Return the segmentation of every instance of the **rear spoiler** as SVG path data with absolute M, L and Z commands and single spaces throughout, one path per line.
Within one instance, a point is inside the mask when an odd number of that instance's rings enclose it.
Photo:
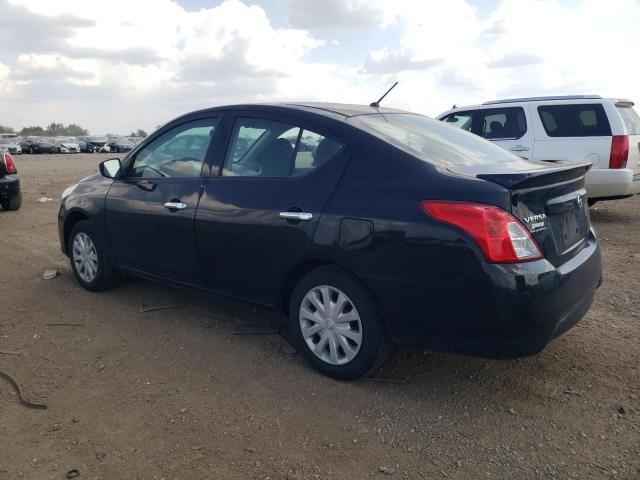
M 615 102 L 615 106 L 618 107 L 626 108 L 630 108 L 634 106 L 634 102 L 630 100 L 624 99 L 617 99 Z
M 584 176 L 593 165 L 590 163 L 580 163 L 547 168 L 545 169 L 524 171 L 508 173 L 484 173 L 476 175 L 476 177 L 485 180 L 502 185 L 510 189 L 521 189 L 534 188 L 545 185 L 561 183 L 577 179 Z

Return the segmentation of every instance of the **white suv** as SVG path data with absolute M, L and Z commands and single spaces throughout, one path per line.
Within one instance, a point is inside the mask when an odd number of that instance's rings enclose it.
M 438 119 L 481 136 L 524 158 L 545 161 L 590 161 L 593 165 L 586 180 L 590 206 L 597 201 L 627 197 L 640 192 L 640 118 L 633 108 L 633 102 L 627 100 L 607 99 L 593 95 L 534 97 L 493 101 L 466 107 L 456 107 L 439 115 Z

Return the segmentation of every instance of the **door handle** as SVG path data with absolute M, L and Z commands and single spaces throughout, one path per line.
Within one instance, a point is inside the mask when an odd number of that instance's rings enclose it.
M 529 151 L 529 147 L 522 145 L 517 145 L 510 148 L 511 151 L 518 152 Z
M 166 202 L 165 204 L 164 202 L 164 207 L 170 210 L 183 210 L 187 208 L 187 204 L 182 202 Z
M 310 213 L 304 212 L 298 212 L 286 211 L 279 214 L 280 218 L 288 220 L 303 221 L 307 221 L 311 220 L 314 216 Z

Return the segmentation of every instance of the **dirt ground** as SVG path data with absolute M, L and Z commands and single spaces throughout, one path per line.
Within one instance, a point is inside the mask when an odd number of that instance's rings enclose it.
M 515 361 L 492 361 L 421 352 L 396 352 L 376 378 L 341 384 L 313 372 L 299 355 L 284 351 L 269 335 L 233 335 L 236 326 L 269 322 L 273 314 L 226 300 L 209 298 L 140 280 L 128 279 L 111 291 L 95 295 L 80 288 L 72 276 L 67 260 L 60 252 L 56 226 L 59 196 L 65 187 L 96 170 L 100 155 L 23 155 L 16 159 L 23 184 L 24 204 L 20 212 L 0 212 L 0 352 L 0 369 L 15 377 L 29 399 L 48 403 L 47 411 L 24 408 L 10 384 L 0 378 L 0 479 L 64 479 L 69 470 L 78 469 L 81 479 L 349 479 L 386 477 L 409 479 L 640 478 L 640 198 L 598 204 L 590 213 L 600 237 L 605 267 L 604 282 L 587 317 L 536 357 Z M 182 307 L 162 311 L 140 312 L 145 307 L 174 304 Z M 58 269 L 62 275 L 52 280 L 41 279 L 44 269 Z M 43 195 L 54 200 L 45 204 L 36 201 Z M 80 326 L 50 326 L 61 322 Z

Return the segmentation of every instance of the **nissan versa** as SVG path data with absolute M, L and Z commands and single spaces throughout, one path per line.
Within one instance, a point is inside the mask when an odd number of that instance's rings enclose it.
M 433 350 L 496 358 L 511 358 L 535 354 L 579 321 L 589 309 L 601 279 L 601 258 L 596 236 L 591 228 L 584 185 L 589 164 L 555 166 L 519 158 L 484 139 L 423 116 L 391 109 L 325 103 L 229 106 L 193 112 L 166 124 L 123 158 L 101 162 L 100 174 L 85 179 L 63 192 L 59 220 L 60 243 L 81 286 L 96 292 L 112 286 L 121 271 L 280 308 L 287 312 L 290 335 L 310 363 L 322 373 L 338 379 L 354 379 L 379 366 L 390 346 L 421 346 Z

